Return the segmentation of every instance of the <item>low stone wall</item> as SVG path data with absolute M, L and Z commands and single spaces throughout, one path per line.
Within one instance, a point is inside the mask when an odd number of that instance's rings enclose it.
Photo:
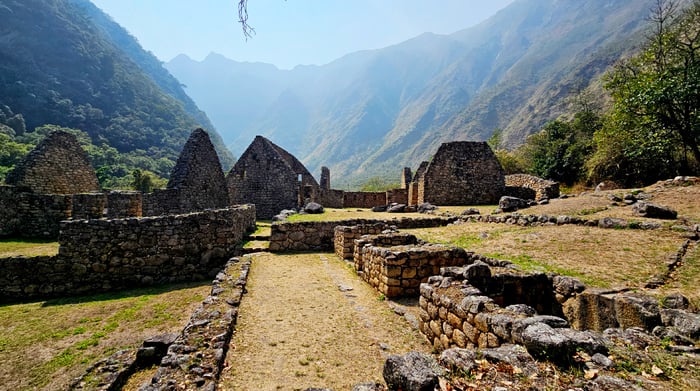
M 377 235 L 391 227 L 385 223 L 376 223 L 376 224 L 352 226 L 336 226 L 334 229 L 334 249 L 337 256 L 342 259 L 353 259 L 355 245 L 354 241 L 364 235 Z
M 387 196 L 386 192 L 344 192 L 343 206 L 346 208 L 371 208 L 375 206 L 387 205 Z
M 53 297 L 104 291 L 182 281 L 199 280 L 215 275 L 234 253 L 235 246 L 242 240 L 244 233 L 255 228 L 255 208 L 251 204 L 234 208 L 204 211 L 190 214 L 140 218 L 62 221 L 61 228 L 59 255 L 52 257 L 27 258 L 23 257 L 0 259 L 0 301 L 10 301 Z
M 393 189 L 386 192 L 386 204 L 396 203 L 398 204 L 402 204 L 409 205 L 408 194 L 408 189 Z
M 388 220 L 358 219 L 329 222 L 307 222 L 293 223 L 285 222 L 272 224 L 269 248 L 271 252 L 294 251 L 328 251 L 334 249 L 335 235 L 335 226 L 351 226 L 381 224 L 405 229 L 434 227 L 445 226 L 458 220 L 458 217 L 433 217 L 431 218 L 404 218 Z
M 397 233 L 362 237 L 355 241 L 354 263 L 359 275 L 372 286 L 387 297 L 417 296 L 420 284 L 427 281 L 429 277 L 438 274 L 441 267 L 450 266 L 463 266 L 472 260 L 465 249 L 434 244 L 427 244 L 417 245 L 418 241 L 414 235 Z
M 511 343 L 522 344 L 536 358 L 567 362 L 579 349 L 590 353 L 603 352 L 606 344 L 603 336 L 596 333 L 607 329 L 638 327 L 658 335 L 677 335 L 694 340 L 700 338 L 700 315 L 687 312 L 688 300 L 679 295 L 671 296 L 660 301 L 656 298 L 635 292 L 590 290 L 575 278 L 553 274 L 531 273 L 519 273 L 509 270 L 492 274 L 492 269 L 485 263 L 475 262 L 465 267 L 442 268 L 439 275 L 431 277 L 428 282 L 420 285 L 420 330 L 432 343 L 435 350 L 439 351 L 453 347 L 468 348 L 492 348 Z
M 107 196 L 107 218 L 113 219 L 118 218 L 139 217 L 143 217 L 143 193 L 135 191 L 110 191 Z
M 241 261 L 235 258 L 215 277 L 211 293 L 195 311 L 181 334 L 169 348 L 158 369 L 148 385 L 141 387 L 142 391 L 174 389 L 174 385 L 180 385 L 188 389 L 215 390 L 224 366 L 232 335 L 237 321 L 238 309 L 244 293 L 251 261 L 249 257 Z
M 505 176 L 506 195 L 514 196 L 519 198 L 540 200 L 545 198 L 549 199 L 558 198 L 560 194 L 559 186 L 558 182 L 551 181 L 525 174 L 514 174 Z M 518 191 L 517 188 L 531 189 L 535 194 L 535 198 L 523 197 L 520 195 L 529 194 L 529 192 Z
M 73 195 L 72 210 L 71 217 L 74 219 L 97 219 L 103 217 L 107 203 L 107 196 L 103 193 L 85 193 L 83 194 L 77 194 Z
M 313 197 L 314 201 L 326 207 L 331 208 L 344 208 L 344 191 L 342 190 L 329 189 L 317 188 Z

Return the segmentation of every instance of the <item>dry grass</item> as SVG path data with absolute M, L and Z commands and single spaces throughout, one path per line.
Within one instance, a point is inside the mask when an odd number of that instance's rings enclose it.
M 58 242 L 53 242 L 37 240 L 20 240 L 2 239 L 0 242 L 0 258 L 22 256 L 32 257 L 33 256 L 50 256 L 58 254 Z
M 675 253 L 684 240 L 676 233 L 669 231 L 616 230 L 574 226 L 558 226 L 524 227 L 496 224 L 466 223 L 466 224 L 435 228 L 406 230 L 427 241 L 452 244 L 477 253 L 512 261 L 527 270 L 551 271 L 578 277 L 587 285 L 601 287 L 640 287 L 653 275 L 663 272 L 665 267 L 664 261 L 667 256 Z
M 147 337 L 166 332 L 179 332 L 189 318 L 191 313 L 211 289 L 209 284 L 181 284 L 174 286 L 133 290 L 116 293 L 32 303 L 0 306 L 0 388 L 10 390 L 54 390 L 65 389 L 72 379 L 79 376 L 94 362 L 120 349 L 137 347 Z
M 347 265 L 332 254 L 312 253 L 281 255 L 258 253 L 254 257 L 249 278 L 248 292 L 241 305 L 238 324 L 227 360 L 228 364 L 219 387 L 224 390 L 297 390 L 312 387 L 326 387 L 340 390 L 351 389 L 353 385 L 363 381 L 382 380 L 381 370 L 387 355 L 404 353 L 411 350 L 431 351 L 427 341 L 401 317 L 393 313 L 379 295 L 355 274 Z M 341 291 L 340 286 L 354 288 L 349 291 Z

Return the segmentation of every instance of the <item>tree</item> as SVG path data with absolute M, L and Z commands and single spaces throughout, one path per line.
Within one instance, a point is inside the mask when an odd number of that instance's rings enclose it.
M 571 185 L 583 179 L 585 175 L 585 162 L 593 147 L 592 141 L 594 133 L 600 128 L 602 123 L 598 114 L 592 111 L 578 112 L 571 121 L 556 120 L 547 123 L 541 131 L 528 137 L 525 144 L 516 152 L 521 157 L 530 173 L 541 177 L 558 181 Z
M 695 0 L 682 15 L 676 16 L 679 3 L 675 0 L 657 0 L 651 18 L 655 27 L 645 50 L 632 59 L 621 62 L 607 77 L 606 88 L 610 91 L 613 98 L 613 110 L 614 122 L 621 132 L 640 132 L 649 142 L 651 149 L 663 147 L 665 155 L 668 148 L 666 141 L 673 140 L 679 142 L 682 147 L 691 153 L 697 167 L 700 162 L 700 1 Z

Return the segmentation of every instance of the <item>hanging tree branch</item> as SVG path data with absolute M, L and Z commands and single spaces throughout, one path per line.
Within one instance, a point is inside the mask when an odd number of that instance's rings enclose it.
M 248 0 L 238 0 L 238 11 L 239 23 L 241 23 L 243 33 L 246 39 L 251 38 L 255 33 L 255 29 L 248 24 L 248 15 L 247 4 Z

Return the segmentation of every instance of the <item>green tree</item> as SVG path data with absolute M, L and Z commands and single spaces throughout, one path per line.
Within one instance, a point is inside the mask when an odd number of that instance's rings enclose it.
M 525 144 L 516 152 L 524 162 L 528 172 L 534 175 L 571 185 L 585 179 L 585 162 L 592 151 L 593 145 L 592 141 L 595 131 L 601 127 L 602 121 L 597 113 L 590 111 L 576 113 L 572 121 L 557 120 L 547 123 L 541 131 L 528 137 Z
M 669 152 L 669 141 L 676 142 L 693 156 L 696 173 L 700 156 L 700 1 L 696 0 L 677 18 L 677 0 L 657 0 L 651 19 L 655 27 L 646 48 L 637 56 L 621 63 L 609 74 L 605 85 L 613 97 L 613 124 L 624 134 L 639 132 L 639 135 L 630 135 L 630 141 L 643 142 L 636 152 L 632 146 L 624 145 L 628 151 L 624 155 L 630 158 L 651 152 L 666 156 Z M 604 133 L 611 136 L 611 129 Z

